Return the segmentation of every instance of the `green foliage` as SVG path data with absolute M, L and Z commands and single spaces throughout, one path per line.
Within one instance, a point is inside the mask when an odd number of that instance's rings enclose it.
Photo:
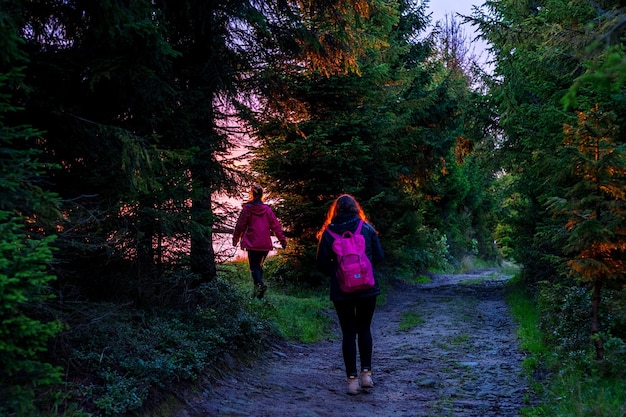
M 606 354 L 605 361 L 599 362 L 595 360 L 589 340 L 588 324 L 589 308 L 589 290 L 567 280 L 557 283 L 542 282 L 539 292 L 531 292 L 518 277 L 511 286 L 507 300 L 519 326 L 518 334 L 522 348 L 529 352 L 524 361 L 524 367 L 530 376 L 541 376 L 533 385 L 540 402 L 522 411 L 524 416 L 562 417 L 571 416 L 618 416 L 624 413 L 623 405 L 626 394 L 623 339 L 604 334 Z M 604 310 L 603 322 L 616 324 L 608 332 L 619 332 L 624 327 L 623 319 L 617 319 L 624 311 L 624 300 L 622 292 L 607 291 L 602 305 L 613 306 Z
M 480 151 L 476 151 L 475 155 L 466 155 L 462 161 L 458 161 L 451 151 L 446 165 L 447 174 L 437 179 L 438 193 L 438 200 L 427 220 L 427 222 L 440 230 L 445 231 L 448 251 L 445 255 L 446 260 L 455 267 L 459 265 L 466 256 L 480 257 L 486 260 L 496 261 L 501 258 L 493 242 L 498 216 L 500 210 L 499 205 L 502 194 L 496 189 L 494 177 L 489 166 L 480 160 Z
M 48 340 L 60 330 L 60 323 L 49 318 L 40 317 L 42 304 L 50 298 L 49 283 L 56 278 L 47 271 L 48 263 L 52 260 L 51 238 L 31 241 L 21 229 L 23 225 L 9 213 L 2 211 L 0 215 L 0 382 L 0 412 L 22 416 L 27 416 L 34 411 L 35 387 L 43 388 L 60 382 L 61 370 L 42 360 L 42 353 L 47 351 Z
M 614 103 L 608 100 L 602 84 L 599 91 L 587 91 L 584 98 L 596 103 L 589 109 L 578 112 L 578 124 L 565 126 L 561 165 L 570 172 L 574 181 L 563 186 L 564 198 L 551 198 L 551 211 L 562 218 L 568 233 L 563 250 L 568 258 L 567 265 L 571 276 L 593 286 L 591 329 L 598 359 L 603 359 L 604 351 L 601 337 L 595 337 L 601 330 L 600 313 L 603 287 L 618 287 L 626 283 L 624 275 L 624 260 L 626 256 L 626 197 L 624 190 L 626 186 L 626 145 L 619 133 L 624 127 L 613 109 Z
M 507 1 L 485 3 L 483 10 L 476 12 L 474 21 L 482 30 L 484 37 L 493 44 L 495 77 L 490 92 L 500 115 L 499 123 L 502 133 L 497 155 L 509 180 L 506 220 L 499 231 L 507 235 L 506 248 L 524 267 L 523 274 L 529 282 L 545 282 L 543 297 L 547 309 L 563 309 L 547 315 L 548 326 L 552 326 L 556 345 L 575 356 L 584 356 L 588 350 L 580 343 L 593 341 L 598 359 L 603 357 L 603 332 L 613 324 L 601 322 L 603 290 L 623 285 L 624 237 L 624 143 L 622 134 L 624 115 L 624 48 L 623 5 L 617 1 L 606 1 L 599 8 L 586 1 L 553 1 L 542 3 Z M 588 288 L 578 288 L 561 280 L 566 277 L 592 285 L 591 297 L 587 292 Z M 591 321 L 586 326 L 581 317 L 591 307 Z M 556 319 L 560 312 L 567 320 Z
M 589 323 L 589 314 L 590 296 L 589 289 L 583 286 L 574 286 L 564 283 L 556 283 L 542 282 L 538 299 L 540 306 L 541 316 L 540 323 L 543 333 L 547 335 L 549 343 L 562 355 L 571 355 L 586 356 L 588 351 L 590 338 Z
M 615 114 L 596 107 L 585 113 L 579 113 L 578 126 L 566 126 L 563 154 L 566 158 L 562 166 L 570 167 L 578 181 L 565 189 L 565 199 L 556 200 L 553 210 L 558 214 L 565 214 L 567 221 L 567 228 L 570 232 L 564 250 L 571 258 L 568 264 L 575 275 L 583 281 L 621 281 L 623 276 L 622 259 L 626 258 L 626 234 L 622 232 L 626 227 L 626 218 L 625 214 L 626 200 L 623 191 L 626 186 L 626 179 L 623 173 L 626 168 L 626 145 L 617 137 L 619 130 Z
M 609 380 L 585 376 L 575 372 L 565 372 L 551 387 L 559 396 L 551 399 L 552 402 L 540 407 L 540 415 L 548 417 L 582 417 L 591 416 L 614 417 L 623 416 L 626 411 L 624 404 L 626 400 L 626 387 L 622 380 L 613 379 Z
M 248 304 L 249 308 L 269 323 L 276 332 L 286 339 L 308 343 L 314 342 L 333 336 L 332 327 L 331 305 L 328 296 L 326 286 L 310 284 L 304 275 L 298 276 L 297 264 L 291 264 L 294 259 L 292 250 L 288 250 L 286 254 L 284 250 L 278 255 L 269 257 L 264 264 L 264 280 L 270 287 L 262 302 L 254 300 Z M 237 287 L 241 292 L 252 294 L 252 279 L 249 272 L 247 263 L 242 261 L 224 264 L 227 279 Z
M 546 336 L 546 340 L 559 355 L 574 358 L 586 358 L 590 355 L 591 346 L 590 342 L 591 338 L 589 316 L 591 293 L 589 286 L 579 285 L 566 280 L 554 282 L 541 282 L 537 300 L 541 314 L 539 321 L 541 330 Z M 626 334 L 626 307 L 623 296 L 623 290 L 614 290 L 606 289 L 603 293 L 601 303 L 603 307 L 600 311 L 600 320 L 603 324 L 603 331 L 597 336 L 610 343 L 611 348 L 606 347 L 606 355 L 612 355 L 613 360 L 621 356 L 623 341 Z M 608 367 L 606 369 L 612 369 L 615 373 L 620 374 L 626 371 L 623 366 Z M 612 362 L 607 359 L 603 363 Z M 602 363 L 597 365 L 602 368 Z
M 315 263 L 315 256 L 316 246 L 310 245 L 306 246 L 300 241 L 296 239 L 290 242 L 288 249 L 280 250 L 278 256 L 270 256 L 264 265 L 265 274 L 270 282 L 276 283 L 287 288 L 315 288 L 326 284 L 327 278 L 320 273 Z
M 514 238 L 507 241 L 507 248 L 514 258 L 528 270 L 529 275 L 538 280 L 549 278 L 557 267 L 544 256 L 560 252 L 560 245 L 553 237 L 558 235 L 558 225 L 553 225 L 542 203 L 544 197 L 556 191 L 554 180 L 563 172 L 562 166 L 553 159 L 562 140 L 563 124 L 571 120 L 571 116 L 563 111 L 560 101 L 573 81 L 572 76 L 580 65 L 571 51 L 577 47 L 571 40 L 572 33 L 564 31 L 563 36 L 554 34 L 561 27 L 568 27 L 572 20 L 581 19 L 590 10 L 580 2 L 574 2 L 569 9 L 564 8 L 564 2 L 556 1 L 549 7 L 536 7 L 531 3 L 506 1 L 497 3 L 489 2 L 483 14 L 476 12 L 476 21 L 487 40 L 494 44 L 494 79 L 489 93 L 497 110 L 501 132 L 494 155 L 508 177 L 506 190 L 510 198 L 506 208 L 506 231 Z M 496 20 L 488 18 L 486 14 L 493 14 Z
M 200 287 L 196 295 L 198 301 L 197 308 L 188 310 L 156 310 L 152 312 L 119 306 L 114 304 L 92 304 L 82 303 L 66 313 L 73 326 L 63 334 L 62 339 L 69 354 L 67 359 L 70 376 L 79 375 L 70 386 L 68 394 L 73 402 L 79 402 L 105 415 L 118 415 L 141 409 L 149 402 L 149 394 L 157 390 L 168 390 L 183 382 L 190 383 L 224 365 L 220 361 L 224 354 L 237 351 L 242 360 L 250 355 L 258 355 L 263 351 L 266 341 L 272 334 L 271 327 L 252 309 L 246 308 L 245 295 L 228 282 L 220 278 Z M 81 317 L 90 317 L 90 321 L 82 322 Z
M 448 266 L 450 261 L 448 240 L 446 235 L 442 235 L 440 231 L 424 225 L 424 218 L 412 212 L 406 212 L 398 218 L 392 229 L 388 231 L 385 249 L 385 254 L 391 259 L 390 266 L 400 275 L 413 275 L 425 272 L 429 270 L 443 270 Z
M 27 123 L 18 122 L 23 110 L 17 105 L 19 92 L 29 91 L 23 80 L 23 70 L 27 62 L 22 40 L 18 38 L 16 17 L 17 8 L 4 6 L 0 10 L 0 45 L 2 52 L 0 59 L 0 415 L 31 417 L 37 411 L 38 394 L 61 381 L 62 371 L 48 362 L 48 342 L 61 330 L 61 325 L 49 311 L 48 301 L 52 299 L 50 284 L 57 278 L 49 271 L 52 260 L 54 236 L 47 236 L 46 232 L 58 214 L 57 207 L 58 201 L 55 194 L 41 187 L 41 175 L 45 167 L 37 158 L 41 153 L 28 147 L 40 139 L 40 132 Z

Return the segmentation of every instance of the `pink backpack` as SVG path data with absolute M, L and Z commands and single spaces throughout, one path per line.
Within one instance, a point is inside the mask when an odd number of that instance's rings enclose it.
M 338 270 L 337 274 L 341 290 L 347 293 L 363 290 L 373 287 L 375 283 L 372 265 L 366 254 L 366 245 L 364 237 L 360 232 L 364 223 L 362 219 L 354 233 L 347 231 L 339 235 L 333 232 L 328 228 L 326 229 L 335 240 L 332 245 L 333 251 L 337 254 Z

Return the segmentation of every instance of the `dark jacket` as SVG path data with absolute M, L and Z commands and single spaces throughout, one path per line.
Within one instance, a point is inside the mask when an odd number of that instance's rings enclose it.
M 255 201 L 244 204 L 233 233 L 233 241 L 237 242 L 241 239 L 241 249 L 260 251 L 269 251 L 273 249 L 273 244 L 271 238 L 272 233 L 276 236 L 283 247 L 286 247 L 286 239 L 282 229 L 275 215 L 269 206 L 260 201 Z
M 365 239 L 366 245 L 366 253 L 374 268 L 375 286 L 367 290 L 351 293 L 344 293 L 340 288 L 336 272 L 338 267 L 336 255 L 332 249 L 332 245 L 334 238 L 325 230 L 318 244 L 316 260 L 319 269 L 330 277 L 330 297 L 332 301 L 339 301 L 357 299 L 380 295 L 380 289 L 376 275 L 376 265 L 380 263 L 384 257 L 383 250 L 375 230 L 371 225 L 365 222 L 361 231 Z M 334 232 L 341 235 L 344 231 L 356 231 L 360 219 L 356 214 L 338 215 L 328 227 Z

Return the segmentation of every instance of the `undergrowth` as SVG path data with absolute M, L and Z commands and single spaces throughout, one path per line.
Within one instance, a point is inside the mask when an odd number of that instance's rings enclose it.
M 542 327 L 542 322 L 560 319 L 547 317 L 559 310 L 552 305 L 551 309 L 541 308 L 545 301 L 536 299 L 545 295 L 530 294 L 520 280 L 516 278 L 511 283 L 507 299 L 513 315 L 518 324 L 518 335 L 522 349 L 528 353 L 523 363 L 523 367 L 532 383 L 536 398 L 529 398 L 529 406 L 522 411 L 523 417 L 623 417 L 626 413 L 626 381 L 624 377 L 626 366 L 623 360 L 625 350 L 623 340 L 611 337 L 606 344 L 607 358 L 601 362 L 594 360 L 591 339 L 588 339 L 588 348 L 575 350 L 561 344 L 555 345 L 554 333 Z
M 333 317 L 332 305 L 324 288 L 312 288 L 306 285 L 299 285 L 285 282 L 272 274 L 272 263 L 277 259 L 271 258 L 266 261 L 266 271 L 264 281 L 269 287 L 262 301 L 252 298 L 252 279 L 248 271 L 247 263 L 242 260 L 234 262 L 224 266 L 224 271 L 230 282 L 242 292 L 250 294 L 249 299 L 249 307 L 265 320 L 272 323 L 279 335 L 290 341 L 297 341 L 307 343 L 315 342 L 323 339 L 333 337 L 332 329 Z
M 50 410 L 50 415 L 79 416 L 117 416 L 141 412 L 153 406 L 153 398 L 160 392 L 168 392 L 193 383 L 223 366 L 223 359 L 234 352 L 242 358 L 259 354 L 268 341 L 277 331 L 253 309 L 247 308 L 244 295 L 228 281 L 220 277 L 194 291 L 195 301 L 184 308 L 141 309 L 130 305 L 85 303 L 65 307 L 66 320 L 73 325 L 57 339 L 57 356 L 64 358 L 67 381 Z

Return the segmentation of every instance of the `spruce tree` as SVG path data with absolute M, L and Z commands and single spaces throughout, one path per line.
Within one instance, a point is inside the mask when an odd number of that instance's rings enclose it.
M 484 3 L 490 13 L 478 14 L 476 20 L 488 40 L 492 42 L 496 65 L 492 96 L 498 106 L 503 137 L 499 146 L 504 169 L 514 182 L 511 198 L 514 215 L 510 220 L 516 260 L 524 266 L 524 273 L 531 281 L 549 283 L 566 287 L 587 283 L 591 289 L 593 316 L 592 324 L 597 358 L 603 358 L 603 349 L 599 319 L 602 290 L 623 281 L 623 179 L 624 61 L 623 8 L 619 1 L 608 1 L 597 4 L 584 1 L 552 1 L 548 3 L 503 1 Z
M 417 34 L 425 32 L 428 22 L 423 5 L 417 6 L 410 1 L 369 9 L 370 19 L 357 22 L 364 31 L 378 37 L 379 41 L 375 42 L 357 58 L 358 72 L 328 76 L 316 71 L 301 71 L 285 79 L 286 84 L 277 100 L 268 103 L 268 112 L 259 129 L 259 143 L 252 166 L 279 200 L 279 213 L 289 227 L 299 239 L 304 249 L 314 245 L 316 232 L 331 201 L 341 193 L 353 193 L 370 215 L 372 223 L 380 230 L 390 258 L 401 257 L 409 268 L 422 269 L 428 265 L 424 251 L 441 237 L 436 231 L 426 232 L 422 215 L 433 172 L 441 169 L 441 161 L 455 144 L 455 137 L 449 128 L 453 123 L 455 105 L 446 82 L 436 82 L 437 67 L 429 63 L 431 48 L 428 40 L 419 38 Z M 290 108 L 289 114 L 277 110 Z
M 40 153 L 35 150 L 35 144 L 41 137 L 41 133 L 30 126 L 13 124 L 11 120 L 21 111 L 13 92 L 24 88 L 22 69 L 28 62 L 16 29 L 19 25 L 19 16 L 14 9 L 0 9 L 0 44 L 3 52 L 0 56 L 0 415 L 30 416 L 35 414 L 36 389 L 43 389 L 60 382 L 62 372 L 45 361 L 45 354 L 49 341 L 60 329 L 60 325 L 54 318 L 47 314 L 46 301 L 51 298 L 50 284 L 56 278 L 51 271 L 53 234 L 53 226 L 58 214 L 56 196 L 42 189 L 39 183 L 45 166 L 37 160 Z
M 592 306 L 591 329 L 596 351 L 596 358 L 601 361 L 604 357 L 604 349 L 600 314 L 603 287 L 612 288 L 621 288 L 626 282 L 624 275 L 624 264 L 626 260 L 626 170 L 626 144 L 619 139 L 618 128 L 614 114 L 602 110 L 597 106 L 588 112 L 580 112 L 577 125 L 566 127 L 563 153 L 566 157 L 565 165 L 571 167 L 572 173 L 579 180 L 566 189 L 566 195 L 554 208 L 568 216 L 566 227 L 569 232 L 566 245 L 564 249 L 569 258 L 567 262 L 573 276 L 582 282 L 589 284 L 592 290 Z

